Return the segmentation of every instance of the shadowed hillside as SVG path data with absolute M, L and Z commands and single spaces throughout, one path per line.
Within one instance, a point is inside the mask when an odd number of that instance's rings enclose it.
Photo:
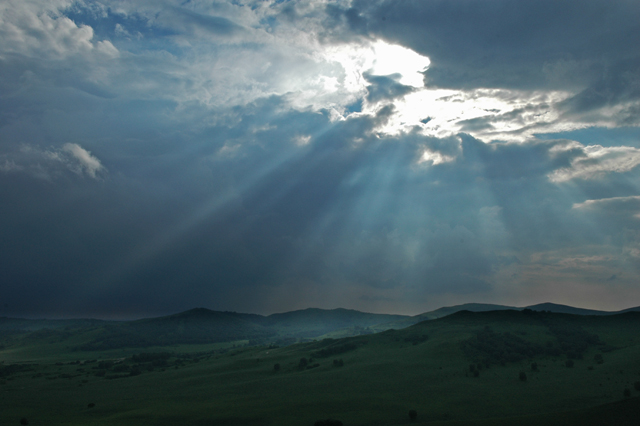
M 18 361 L 13 346 L 0 350 L 0 380 L 4 408 L 0 415 L 0 424 L 14 424 L 24 416 L 32 425 L 189 425 L 313 425 L 321 419 L 337 419 L 345 425 L 402 425 L 410 423 L 409 411 L 415 414 L 414 424 L 432 425 L 521 425 L 546 424 L 557 425 L 636 424 L 640 383 L 640 313 L 587 316 L 523 310 L 504 310 L 484 312 L 462 311 L 403 329 L 339 339 L 325 339 L 286 346 L 220 347 L 215 344 L 156 347 L 151 350 L 69 352 L 64 345 L 30 340 L 32 357 L 24 355 Z M 198 310 L 151 321 L 150 332 L 161 324 L 174 332 L 191 321 L 236 317 Z
M 614 315 L 622 313 L 640 311 L 640 307 L 635 307 L 619 311 L 610 312 L 579 308 L 553 303 L 544 303 L 523 307 L 513 307 L 501 305 L 476 303 L 469 303 L 448 307 L 444 307 L 421 314 L 385 324 L 378 331 L 391 328 L 400 329 L 427 320 L 431 320 L 444 317 L 460 311 L 482 312 L 504 310 L 522 310 L 526 309 L 534 311 L 545 311 L 555 313 L 562 313 L 578 315 Z
M 532 306 L 528 308 L 512 308 L 508 306 L 473 303 L 442 308 L 412 317 L 397 315 L 374 314 L 345 309 L 326 310 L 313 308 L 265 316 L 232 312 L 222 312 L 199 308 L 168 316 L 130 321 L 108 321 L 84 319 L 72 320 L 37 320 L 0 318 L 0 346 L 27 344 L 45 339 L 51 343 L 65 343 L 77 351 L 101 351 L 125 348 L 141 348 L 188 344 L 234 343 L 245 345 L 273 344 L 282 346 L 317 338 L 337 338 L 370 334 L 391 329 L 402 329 L 422 321 L 438 319 L 463 311 L 479 312 L 516 311 L 523 310 L 606 316 L 617 314 L 612 312 L 595 311 L 548 303 Z M 621 312 L 634 312 L 640 308 L 631 308 Z
M 386 324 L 405 319 L 410 317 L 399 315 L 373 314 L 360 312 L 355 310 L 342 309 L 326 310 L 312 308 L 308 309 L 269 315 L 266 324 L 276 328 L 280 334 L 295 336 L 303 335 L 309 339 L 339 330 L 348 329 L 353 335 L 373 333 L 368 328 L 373 326 Z
M 0 345 L 5 345 L 36 341 L 46 337 L 50 343 L 73 342 L 73 349 L 79 351 L 102 351 L 123 348 L 139 348 L 187 344 L 206 344 L 230 342 L 240 342 L 244 345 L 272 344 L 286 345 L 332 333 L 347 336 L 373 333 L 370 327 L 383 323 L 400 320 L 408 317 L 397 315 L 373 314 L 344 309 L 325 310 L 321 309 L 309 309 L 266 316 L 231 312 L 221 312 L 200 308 L 168 316 L 130 321 L 70 320 L 59 321 L 49 320 L 0 319 Z

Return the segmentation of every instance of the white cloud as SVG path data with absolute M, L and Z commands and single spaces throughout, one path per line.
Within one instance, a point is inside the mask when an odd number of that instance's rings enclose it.
M 71 1 L 36 2 L 32 1 L 16 1 L 10 0 L 0 7 L 0 53 L 4 55 L 9 54 L 17 54 L 40 59 L 63 59 L 76 54 L 87 54 L 97 47 L 100 52 L 108 49 L 112 51 L 114 47 L 108 42 L 100 42 L 95 45 L 92 41 L 94 34 L 93 30 L 90 26 L 84 25 L 79 26 L 67 17 L 62 15 L 59 11 L 72 5 Z
M 586 146 L 576 142 L 562 146 L 557 151 L 564 148 L 567 150 L 580 149 L 583 151 L 584 155 L 574 158 L 571 162 L 571 166 L 554 171 L 549 175 L 549 179 L 554 182 L 564 182 L 573 179 L 598 179 L 609 173 L 624 173 L 630 171 L 640 164 L 640 149 L 628 146 L 612 147 L 605 147 L 598 145 L 592 145 Z
M 376 132 L 395 135 L 417 129 L 425 136 L 445 137 L 464 131 L 484 140 L 525 141 L 535 133 L 561 131 L 583 127 L 589 118 L 582 115 L 561 118 L 559 103 L 576 94 L 582 86 L 561 90 L 469 89 L 464 90 L 423 87 L 424 70 L 430 66 L 429 58 L 403 46 L 352 34 L 348 37 L 339 30 L 333 35 L 326 26 L 326 2 L 303 1 L 287 4 L 268 2 L 246 5 L 227 2 L 191 2 L 187 4 L 168 1 L 160 8 L 156 2 L 109 1 L 108 7 L 60 0 L 54 2 L 11 1 L 0 7 L 0 55 L 9 53 L 25 55 L 40 61 L 75 57 L 81 61 L 64 70 L 66 81 L 87 81 L 114 95 L 129 99 L 172 100 L 183 108 L 190 106 L 219 111 L 231 106 L 243 105 L 268 96 L 286 96 L 292 107 L 333 110 L 336 118 L 343 117 L 347 106 L 366 96 L 368 83 L 362 75 L 367 72 L 377 75 L 399 75 L 399 82 L 416 89 L 394 101 L 395 111 Z M 109 13 L 144 20 L 147 27 L 161 30 L 169 34 L 157 38 L 149 46 L 133 24 L 113 23 L 113 42 L 108 39 L 96 40 L 91 26 L 76 24 L 60 12 L 72 6 L 88 9 L 99 19 L 107 19 Z M 563 79 L 565 74 L 585 65 L 571 59 L 545 64 L 545 73 L 552 79 Z M 612 125 L 621 107 L 600 110 L 599 124 Z M 362 113 L 373 115 L 388 99 L 370 105 L 365 102 Z M 137 47 L 130 52 L 125 52 L 126 45 L 118 45 L 126 39 Z
M 97 177 L 99 173 L 106 171 L 106 170 L 99 160 L 89 152 L 77 144 L 68 143 L 63 146 L 63 151 L 69 152 L 76 161 L 76 165 L 72 164 L 70 167 L 77 170 L 81 173 L 83 172 L 93 178 Z
M 15 173 L 24 173 L 39 179 L 52 181 L 69 171 L 82 176 L 86 176 L 97 179 L 107 171 L 98 158 L 77 144 L 67 143 L 61 148 L 53 148 L 45 149 L 35 146 L 24 144 L 16 151 L 0 154 L 0 171 L 6 174 Z
M 614 203 L 619 204 L 623 204 L 630 203 L 634 205 L 640 205 L 640 196 L 630 196 L 626 197 L 613 197 L 601 199 L 593 199 L 587 200 L 581 203 L 575 203 L 573 206 L 574 209 L 584 209 L 588 208 L 601 207 L 610 204 Z
M 455 160 L 454 156 L 443 155 L 442 153 L 436 151 L 432 151 L 426 148 L 418 161 L 419 164 L 425 163 L 429 163 L 432 165 L 438 165 L 438 164 L 450 162 Z

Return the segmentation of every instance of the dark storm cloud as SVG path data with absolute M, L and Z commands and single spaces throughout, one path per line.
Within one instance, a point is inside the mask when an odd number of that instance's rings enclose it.
M 617 61 L 612 63 L 602 73 L 596 81 L 589 87 L 572 97 L 562 103 L 563 106 L 573 113 L 580 113 L 592 111 L 602 107 L 611 106 L 630 101 L 637 101 L 640 97 L 640 87 L 636 84 L 640 79 L 640 55 L 629 58 L 621 58 Z M 637 117 L 631 118 L 633 111 L 629 111 L 621 117 L 621 122 L 626 120 L 628 124 L 637 124 Z M 630 119 L 634 121 L 629 122 Z
M 638 8 L 634 2 L 414 2 L 354 1 L 347 7 L 306 2 L 238 4 L 234 2 L 186 3 L 159 8 L 156 2 L 13 2 L 11 19 L 0 10 L 0 239 L 1 315 L 138 316 L 169 313 L 198 306 L 265 313 L 314 306 L 419 312 L 446 302 L 484 301 L 515 303 L 540 288 L 552 297 L 566 279 L 575 288 L 597 276 L 602 295 L 611 284 L 635 292 L 640 245 L 638 192 L 640 153 L 634 128 L 608 141 L 615 132 L 595 129 L 558 134 L 587 125 L 637 125 L 638 53 L 631 40 L 637 39 Z M 410 71 L 382 76 L 367 72 L 376 39 L 399 44 L 431 58 L 424 89 L 399 83 Z M 452 88 L 410 105 L 420 111 L 407 111 L 403 101 L 437 87 Z M 538 140 L 526 132 L 541 122 L 556 132 Z M 497 142 L 477 135 L 507 127 Z M 404 112 L 416 120 L 394 128 Z M 548 95 L 550 89 L 561 91 L 564 97 Z
M 47 312 L 84 314 L 118 312 L 123 315 L 164 312 L 206 303 L 221 309 L 232 299 L 235 309 L 269 310 L 280 305 L 262 291 L 262 302 L 234 300 L 232 294 L 244 294 L 255 286 L 274 289 L 287 282 L 314 282 L 333 289 L 346 285 L 370 288 L 372 292 L 399 289 L 411 297 L 452 293 L 484 294 L 491 291 L 492 277 L 514 245 L 521 252 L 600 241 L 601 236 L 571 214 L 574 204 L 582 201 L 580 193 L 561 192 L 546 176 L 584 154 L 578 147 L 559 151 L 568 142 L 560 140 L 486 144 L 467 135 L 445 139 L 426 138 L 416 134 L 382 138 L 373 131 L 393 112 L 388 107 L 374 116 L 363 115 L 332 123 L 327 112 L 301 112 L 289 108 L 284 98 L 272 97 L 235 109 L 236 123 L 205 128 L 186 153 L 180 136 L 166 139 L 165 149 L 152 156 L 145 148 L 146 166 L 117 160 L 133 147 L 116 144 L 102 159 L 111 172 L 106 180 L 98 181 L 74 175 L 45 182 L 17 172 L 4 173 L 2 222 L 14 224 L 3 229 L 3 280 L 10 313 L 37 313 L 53 302 Z M 432 166 L 415 164 L 424 148 L 454 157 L 453 161 Z M 312 137 L 304 146 L 296 144 L 301 131 Z M 242 143 L 234 151 L 229 141 Z M 122 177 L 112 175 L 117 168 Z
M 346 283 L 381 289 L 408 287 L 418 294 L 486 292 L 507 238 L 515 238 L 519 247 L 539 248 L 541 241 L 566 244 L 582 230 L 573 223 L 554 223 L 553 209 L 564 209 L 568 201 L 556 200 L 560 206 L 547 205 L 549 184 L 543 175 L 557 166 L 547 156 L 554 143 L 487 145 L 468 136 L 441 141 L 413 136 L 380 139 L 372 130 L 390 114 L 385 109 L 376 117 L 363 116 L 332 124 L 326 114 L 285 109 L 282 98 L 269 98 L 235 111 L 241 118 L 235 125 L 206 129 L 207 142 L 177 162 L 151 164 L 145 174 L 150 183 L 138 187 L 113 177 L 97 184 L 83 179 L 43 184 L 15 174 L 3 197 L 11 203 L 2 220 L 22 225 L 5 230 L 3 244 L 14 249 L 2 269 L 9 286 L 5 289 L 17 312 L 36 312 L 53 299 L 62 310 L 109 312 L 117 301 L 120 312 L 155 312 L 172 306 L 186 308 L 204 300 L 216 306 L 230 289 L 249 288 L 258 284 L 275 287 L 283 282 L 308 280 L 330 286 Z M 236 195 L 151 251 L 152 255 L 137 257 L 140 241 L 158 241 L 156 237 L 186 220 L 211 199 L 230 193 Z M 459 154 L 454 164 L 411 168 L 423 147 Z M 245 141 L 235 156 L 225 157 L 223 146 L 230 140 Z M 308 145 L 297 147 L 294 138 L 302 129 L 313 134 Z M 174 158 L 182 143 L 176 138 L 161 157 Z M 182 187 L 153 193 L 154 181 Z M 194 171 L 182 178 L 173 175 L 175 168 Z M 201 157 L 213 155 L 215 160 L 204 166 Z M 512 229 L 501 230 L 499 214 Z M 47 298 L 41 301 L 36 293 L 43 286 Z M 558 228 L 566 230 L 554 239 Z M 523 221 L 532 220 L 522 229 Z
M 368 102 L 377 102 L 381 100 L 392 100 L 403 96 L 414 91 L 414 87 L 403 85 L 397 81 L 401 77 L 398 75 L 382 76 L 372 75 L 365 72 L 364 77 L 370 85 L 366 87 L 368 92 L 367 97 Z
M 514 90 L 565 90 L 572 94 L 566 100 L 552 105 L 564 113 L 561 119 L 587 122 L 599 119 L 613 122 L 617 125 L 637 125 L 640 94 L 638 87 L 640 55 L 634 43 L 640 36 L 640 7 L 636 1 L 608 2 L 598 1 L 529 1 L 514 3 L 510 1 L 460 1 L 398 2 L 382 1 L 353 1 L 349 8 L 328 7 L 327 15 L 332 17 L 330 23 L 336 30 L 342 28 L 347 41 L 354 33 L 375 39 L 379 38 L 408 47 L 431 59 L 431 65 L 425 76 L 426 86 L 468 90 L 480 88 L 500 88 Z M 464 122 L 461 131 L 493 131 L 494 116 L 486 119 L 477 118 Z M 606 108 L 622 108 L 614 115 Z
M 623 68 L 630 58 L 639 58 L 632 40 L 638 37 L 640 12 L 637 2 L 627 1 L 613 3 L 598 1 L 528 1 L 515 3 L 501 0 L 488 2 L 466 1 L 393 2 L 395 1 L 354 1 L 350 9 L 342 10 L 344 22 L 357 32 L 386 39 L 404 45 L 432 59 L 432 66 L 427 75 L 429 84 L 447 87 L 495 87 L 528 88 L 546 87 L 558 84 L 562 87 L 581 81 L 597 79 L 612 66 Z M 329 15 L 339 16 L 333 5 Z M 565 67 L 566 75 L 561 75 L 561 66 Z

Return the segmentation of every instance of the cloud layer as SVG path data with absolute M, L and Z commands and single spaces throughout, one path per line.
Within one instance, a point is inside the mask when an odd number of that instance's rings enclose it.
M 6 1 L 0 8 L 0 221 L 2 301 L 0 315 L 131 317 L 167 313 L 202 305 L 215 309 L 266 313 L 308 307 L 346 307 L 379 312 L 418 313 L 447 304 L 471 301 L 514 304 L 552 301 L 602 309 L 618 309 L 640 304 L 639 180 L 640 55 L 633 42 L 640 34 L 638 2 L 522 2 L 252 1 L 243 3 L 222 1 L 29 1 Z

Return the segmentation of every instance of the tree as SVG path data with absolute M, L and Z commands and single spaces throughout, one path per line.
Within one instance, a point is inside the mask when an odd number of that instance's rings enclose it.
M 412 409 L 413 410 L 409 410 L 409 417 L 412 422 L 416 420 L 417 416 L 417 411 Z
M 308 364 L 308 360 L 305 358 L 301 358 L 298 366 L 300 369 L 304 369 Z
M 20 419 L 20 424 L 23 425 L 28 425 L 28 420 L 24 417 Z
M 625 388 L 623 393 L 625 397 L 629 397 L 631 396 L 631 392 L 630 389 L 626 388 Z
M 640 381 L 636 381 L 634 384 L 634 387 L 636 391 L 640 391 Z

